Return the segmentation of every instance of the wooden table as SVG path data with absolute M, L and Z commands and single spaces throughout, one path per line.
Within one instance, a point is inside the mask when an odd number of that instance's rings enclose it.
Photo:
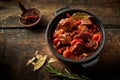
M 81 9 L 86 10 L 98 16 L 102 21 L 104 25 L 106 32 L 106 41 L 100 55 L 100 61 L 94 66 L 87 68 L 82 68 L 76 67 L 78 68 L 70 67 L 68 66 L 58 60 L 55 64 L 55 67 L 59 68 L 61 70 L 64 68 L 66 68 L 73 72 L 77 73 L 78 75 L 82 74 L 90 77 L 96 80 L 120 80 L 120 1 L 118 0 L 101 0 L 103 1 L 97 0 L 25 0 L 27 1 L 21 0 L 23 4 L 24 4 L 26 8 L 38 7 L 41 11 L 42 15 L 41 23 L 35 28 L 26 28 L 22 26 L 19 22 L 19 15 L 22 13 L 17 3 L 17 0 L 1 0 L 0 3 L 0 73 L 3 75 L 0 75 L 0 80 L 8 80 L 6 79 L 13 80 L 56 80 L 53 78 L 49 77 L 49 72 L 45 70 L 46 65 L 36 72 L 33 71 L 33 66 L 26 66 L 26 64 L 27 60 L 33 57 L 36 50 L 38 50 L 42 55 L 47 54 L 49 58 L 53 57 L 54 59 L 55 57 L 50 51 L 46 43 L 45 38 L 45 32 L 47 25 L 49 22 L 54 16 L 54 11 L 59 8 L 63 6 L 68 6 L 71 8 L 76 9 Z

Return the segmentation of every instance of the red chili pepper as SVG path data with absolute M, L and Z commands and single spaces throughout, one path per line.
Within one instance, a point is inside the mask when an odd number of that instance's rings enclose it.
M 38 19 L 40 17 L 38 16 L 25 16 L 25 19 Z
M 68 13 L 66 13 L 66 17 L 69 18 L 70 18 L 70 14 Z
M 82 22 L 81 21 L 79 18 L 77 21 L 77 25 L 78 25 Z
M 99 43 L 101 39 L 101 34 L 100 34 L 98 39 L 97 42 Z
M 101 34 L 99 33 L 97 33 L 93 35 L 92 39 L 98 42 L 100 42 L 101 38 Z
M 73 45 L 77 42 L 81 42 L 81 44 L 83 40 L 81 39 L 75 39 L 71 41 L 71 45 Z
M 57 44 L 59 40 L 59 38 L 55 38 L 53 41 L 54 44 Z

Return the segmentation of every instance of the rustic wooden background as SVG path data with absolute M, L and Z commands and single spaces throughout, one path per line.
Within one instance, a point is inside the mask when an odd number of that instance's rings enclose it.
M 33 66 L 26 66 L 26 63 L 28 59 L 32 58 L 36 50 L 40 50 L 38 51 L 42 54 L 46 54 L 45 53 L 49 56 L 49 58 L 53 57 L 55 58 L 50 51 L 46 43 L 45 38 L 45 32 L 47 25 L 51 19 L 55 16 L 54 14 L 55 10 L 59 8 L 64 6 L 68 6 L 73 9 L 82 9 L 90 12 L 96 15 L 103 23 L 105 28 L 106 34 L 106 41 L 104 47 L 101 52 L 100 56 L 100 60 L 95 66 L 88 68 L 78 68 L 70 67 L 66 65 L 58 60 L 55 64 L 55 68 L 56 67 L 62 70 L 62 68 L 66 68 L 78 74 L 78 75 L 83 74 L 88 76 L 95 80 L 120 80 L 120 29 L 120 0 L 25 0 L 27 1 L 21 0 L 21 1 L 26 8 L 38 7 L 41 11 L 42 15 L 42 18 L 40 24 L 34 28 L 26 28 L 19 23 L 19 16 L 22 12 L 19 7 L 18 4 L 18 0 L 0 0 L 0 71 L 1 75 L 0 76 L 0 80 L 8 80 L 6 79 L 13 80 L 57 80 L 48 76 L 50 75 L 45 69 L 45 67 L 36 72 L 33 72 L 32 67 Z

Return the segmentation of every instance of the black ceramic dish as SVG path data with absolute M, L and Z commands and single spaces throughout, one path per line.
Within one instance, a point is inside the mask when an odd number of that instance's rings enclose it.
M 100 52 L 103 47 L 105 40 L 105 33 L 103 25 L 101 21 L 94 15 L 89 12 L 83 10 L 77 9 L 70 9 L 67 7 L 63 7 L 65 8 L 61 8 L 57 10 L 55 16 L 49 23 L 46 30 L 46 40 L 49 47 L 52 53 L 59 59 L 68 63 L 74 63 L 78 64 L 77 63 L 84 67 L 92 66 L 93 65 L 98 62 L 99 58 L 99 56 L 98 56 Z M 81 12 L 86 13 L 92 16 L 91 20 L 97 25 L 99 29 L 102 34 L 102 38 L 99 46 L 97 50 L 90 56 L 84 59 L 78 60 L 74 60 L 66 58 L 65 58 L 54 50 L 52 42 L 52 34 L 54 31 L 56 27 L 56 26 L 61 19 L 66 17 L 66 13 L 70 13 L 71 16 L 74 12 L 75 13 L 76 12 Z

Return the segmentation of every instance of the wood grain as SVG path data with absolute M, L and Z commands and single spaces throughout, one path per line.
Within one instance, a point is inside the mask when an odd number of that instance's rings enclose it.
M 52 58 L 56 58 L 51 52 L 48 47 L 45 40 L 45 30 L 43 29 L 33 29 L 35 30 L 29 29 L 11 29 L 13 30 L 8 29 L 6 30 L 4 30 L 5 38 L 5 42 L 4 40 L 5 46 L 5 52 L 0 54 L 4 56 L 3 57 L 1 62 L 2 64 L 2 68 L 0 68 L 1 69 L 3 74 L 1 75 L 7 76 L 6 78 L 10 77 L 8 78 L 11 80 L 17 80 L 15 79 L 22 80 L 31 80 L 36 79 L 49 80 L 54 80 L 54 78 L 47 77 L 50 75 L 45 69 L 45 67 L 44 67 L 36 72 L 33 72 L 33 66 L 26 66 L 26 64 L 27 60 L 33 57 L 36 50 L 37 50 L 43 55 L 47 54 L 49 58 L 54 57 Z M 76 72 L 76 68 L 68 66 L 58 60 L 56 61 L 59 61 L 55 63 L 55 66 L 60 69 L 65 68 L 65 67 L 68 68 L 74 72 L 79 74 L 84 74 L 96 79 L 100 78 L 103 80 L 103 78 L 107 79 L 112 78 L 116 78 L 120 76 L 117 76 L 120 71 L 119 69 L 120 65 L 119 60 L 120 62 L 120 32 L 119 34 L 120 29 L 106 29 L 106 42 L 103 49 L 102 50 L 100 56 L 100 61 L 94 66 L 90 68 L 80 69 L 77 67 L 78 68 Z M 34 39 L 33 37 L 34 35 Z M 5 69 L 2 69 L 3 68 Z
M 37 7 L 41 10 L 42 16 L 41 23 L 38 25 L 43 26 L 47 26 L 47 25 L 51 19 L 55 17 L 54 13 L 56 9 L 57 9 L 64 6 L 68 6 L 72 9 L 82 9 L 90 12 L 94 14 L 105 24 L 113 24 L 120 25 L 120 9 L 119 0 L 101 0 L 103 1 L 98 0 L 94 1 L 95 0 L 36 0 L 32 1 L 28 0 L 26 1 L 22 1 L 23 5 L 27 8 Z M 0 12 L 1 16 L 0 14 L 0 19 L 2 22 L 2 26 L 5 27 L 23 27 L 19 22 L 19 16 L 22 12 L 19 7 L 16 1 L 12 1 L 10 2 L 0 2 Z
M 120 58 L 120 8 L 120 0 L 101 0 L 103 1 L 97 0 L 21 0 L 21 1 L 26 8 L 38 7 L 41 11 L 42 15 L 42 18 L 40 24 L 35 27 L 37 28 L 26 28 L 22 26 L 19 22 L 19 16 L 22 12 L 19 7 L 17 3 L 18 0 L 0 0 L 0 71 L 2 75 L 0 75 L 0 80 L 8 80 L 6 79 L 13 80 L 56 80 L 55 78 L 51 78 L 49 73 L 45 69 L 47 64 L 44 65 L 41 69 L 36 72 L 33 71 L 33 65 L 27 66 L 26 65 L 27 60 L 33 57 L 36 50 L 37 50 L 43 55 L 47 54 L 48 55 L 48 59 L 53 58 L 51 57 L 56 58 L 51 52 L 49 49 L 45 39 L 45 30 L 49 21 L 53 19 L 55 15 L 54 14 L 55 10 L 59 8 L 64 6 L 68 6 L 73 9 L 82 9 L 90 12 L 96 15 L 101 19 L 104 24 L 104 25 L 106 32 L 106 41 L 104 46 L 101 52 L 100 53 L 100 60 L 95 66 L 87 68 L 82 68 L 79 66 L 67 65 L 63 63 L 57 59 L 57 62 L 53 64 L 57 69 L 62 70 L 65 68 L 69 69 L 70 71 L 75 73 L 79 75 L 82 74 L 87 76 L 95 80 L 120 80 L 119 74 L 120 72 L 120 62 L 119 64 Z

